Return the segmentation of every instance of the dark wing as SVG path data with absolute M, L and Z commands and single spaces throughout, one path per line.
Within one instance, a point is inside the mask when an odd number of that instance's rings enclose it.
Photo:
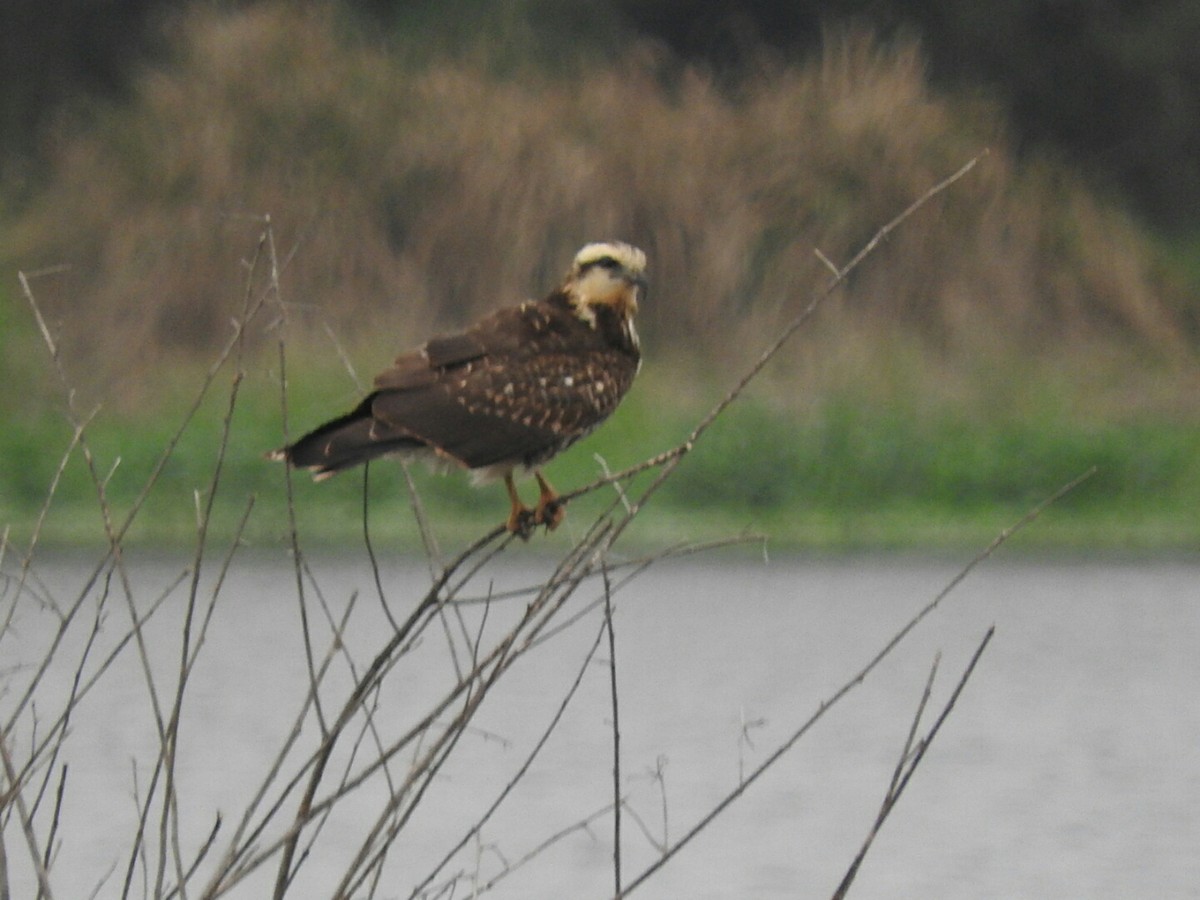
M 307 435 L 286 451 L 293 464 L 332 472 L 386 453 L 426 448 L 466 467 L 538 465 L 592 429 L 611 413 L 631 383 L 638 361 L 606 344 L 602 337 L 568 310 L 546 301 L 498 311 L 460 334 L 434 338 L 418 351 L 398 357 L 393 367 L 376 377 L 376 390 L 353 411 Z
M 473 469 L 491 465 L 539 465 L 593 429 L 612 412 L 632 380 L 636 365 L 624 371 L 614 371 L 612 354 L 602 351 L 561 349 L 536 354 L 524 353 L 513 356 L 489 355 L 450 370 L 433 386 L 416 390 L 380 390 L 371 405 L 375 423 L 372 437 L 385 443 L 413 434 L 440 454 Z
M 415 435 L 437 452 L 470 468 L 498 465 L 537 465 L 591 430 L 612 412 L 632 381 L 638 361 L 612 348 L 598 332 L 553 298 L 498 311 L 461 334 L 431 339 L 416 356 L 422 358 L 423 368 L 409 355 L 398 359 L 394 368 L 376 378 L 377 391 L 372 407 L 376 439 L 386 442 L 405 435 Z

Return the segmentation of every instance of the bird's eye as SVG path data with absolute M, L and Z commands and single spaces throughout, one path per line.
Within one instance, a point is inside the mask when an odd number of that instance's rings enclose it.
M 605 256 L 595 261 L 595 264 L 606 269 L 613 270 L 620 268 L 620 264 L 613 258 L 609 256 Z

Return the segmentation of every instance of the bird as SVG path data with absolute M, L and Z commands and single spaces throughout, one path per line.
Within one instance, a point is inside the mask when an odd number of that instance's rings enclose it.
M 634 320 L 647 289 L 645 252 L 625 242 L 604 241 L 586 244 L 578 252 L 561 284 L 543 298 L 496 310 L 460 332 L 432 337 L 419 347 L 396 358 L 394 364 L 375 378 L 373 390 L 351 411 L 323 424 L 267 456 L 310 471 L 316 481 L 379 457 L 424 458 L 470 470 L 476 484 L 503 478 L 511 506 L 505 529 L 526 539 L 539 524 L 553 531 L 565 518 L 564 504 L 540 468 L 598 426 L 618 407 L 641 367 L 641 350 Z M 515 471 L 531 472 L 539 487 L 539 499 L 532 510 L 523 504 L 514 482 Z

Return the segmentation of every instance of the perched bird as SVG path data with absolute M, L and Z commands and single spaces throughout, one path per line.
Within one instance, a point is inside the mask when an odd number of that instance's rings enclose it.
M 421 347 L 396 358 L 395 365 L 375 378 L 375 388 L 357 407 L 268 456 L 313 471 L 315 481 L 383 455 L 426 456 L 470 469 L 480 481 L 502 476 L 511 502 L 507 530 L 526 537 L 537 524 L 554 530 L 565 516 L 559 497 L 538 468 L 591 431 L 611 414 L 631 385 L 642 361 L 633 319 L 646 289 L 644 252 L 623 242 L 589 243 L 578 252 L 563 283 L 545 298 L 494 312 L 460 333 L 432 338 Z M 532 470 L 541 491 L 533 510 L 522 504 L 513 481 L 515 469 Z

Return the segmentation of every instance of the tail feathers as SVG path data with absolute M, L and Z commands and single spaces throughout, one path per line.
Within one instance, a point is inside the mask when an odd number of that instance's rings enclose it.
M 269 459 L 286 462 L 297 468 L 306 468 L 313 471 L 315 481 L 327 478 L 340 471 L 389 453 L 418 450 L 425 446 L 420 440 L 407 436 L 373 434 L 374 421 L 368 403 L 365 402 L 352 412 L 322 425 L 291 444 L 267 454 Z

